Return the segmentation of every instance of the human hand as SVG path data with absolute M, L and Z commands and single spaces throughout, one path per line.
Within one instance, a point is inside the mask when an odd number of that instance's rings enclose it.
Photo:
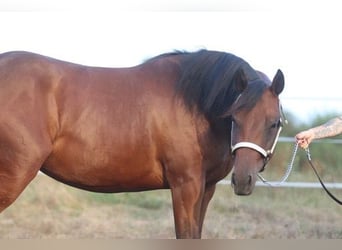
M 298 144 L 301 148 L 306 149 L 312 141 L 314 139 L 314 135 L 313 131 L 309 129 L 310 130 L 303 131 L 297 134 L 295 137 Z

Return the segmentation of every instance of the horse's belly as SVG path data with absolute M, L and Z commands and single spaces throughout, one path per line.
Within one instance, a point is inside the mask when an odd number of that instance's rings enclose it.
M 125 153 L 124 156 L 116 155 L 93 154 L 89 152 L 84 154 L 76 153 L 72 154 L 65 152 L 62 154 L 52 154 L 44 164 L 42 172 L 59 181 L 72 186 L 91 191 L 102 192 L 118 192 L 137 191 L 157 189 L 167 188 L 168 184 L 164 181 L 162 166 L 160 162 L 150 157 L 143 156 L 139 154 L 129 156 Z M 113 158 L 109 162 L 108 158 Z

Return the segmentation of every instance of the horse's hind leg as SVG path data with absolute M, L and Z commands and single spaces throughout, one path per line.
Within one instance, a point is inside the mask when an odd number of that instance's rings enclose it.
M 37 145 L 33 143 L 28 146 L 25 146 L 25 150 L 23 152 L 23 147 L 14 147 L 8 143 L 6 146 L 12 146 L 10 150 L 0 146 L 0 213 L 14 202 L 21 193 L 36 175 L 40 168 L 43 163 L 51 151 L 51 146 L 47 146 L 43 147 L 42 144 Z
M 21 193 L 36 175 L 39 170 L 39 166 L 43 163 L 38 161 L 33 164 L 22 166 L 16 166 L 12 165 L 10 170 L 6 169 L 4 172 L 3 166 L 0 166 L 0 213 L 14 202 Z
M 14 202 L 19 195 L 33 178 L 33 176 L 21 176 L 21 174 L 17 173 L 7 173 L 1 172 L 0 175 L 0 213 Z
M 36 162 L 24 166 L 13 165 L 9 167 L 13 169 L 8 169 L 8 166 L 5 171 L 3 166 L 0 166 L 0 213 L 14 202 L 21 193 L 36 175 L 43 161 L 36 161 Z

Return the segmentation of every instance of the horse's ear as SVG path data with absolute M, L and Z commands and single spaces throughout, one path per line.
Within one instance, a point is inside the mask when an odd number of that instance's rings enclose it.
M 236 90 L 240 93 L 242 93 L 245 89 L 247 87 L 248 81 L 244 71 L 242 68 L 241 68 L 237 70 L 234 75 L 235 85 Z
M 283 90 L 284 88 L 284 76 L 281 70 L 279 68 L 272 82 L 271 89 L 274 94 L 278 96 Z

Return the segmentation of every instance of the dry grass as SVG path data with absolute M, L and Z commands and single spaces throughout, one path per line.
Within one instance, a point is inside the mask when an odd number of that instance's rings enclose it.
M 174 230 L 172 208 L 169 190 L 124 194 L 95 194 L 71 188 L 55 181 L 43 175 L 39 175 L 28 187 L 15 203 L 0 215 L 0 239 L 40 238 L 61 239 L 68 238 L 79 239 L 88 238 L 92 239 L 97 238 L 113 239 L 122 238 L 128 239 L 133 238 L 174 238 Z M 272 188 L 257 188 L 251 197 L 239 197 L 234 195 L 230 187 L 224 186 L 219 186 L 208 210 L 203 233 L 203 238 L 271 239 L 325 239 L 342 238 L 342 212 L 341 207 L 332 202 L 321 190 L 276 189 Z M 338 196 L 342 196 L 342 191 L 335 191 Z

